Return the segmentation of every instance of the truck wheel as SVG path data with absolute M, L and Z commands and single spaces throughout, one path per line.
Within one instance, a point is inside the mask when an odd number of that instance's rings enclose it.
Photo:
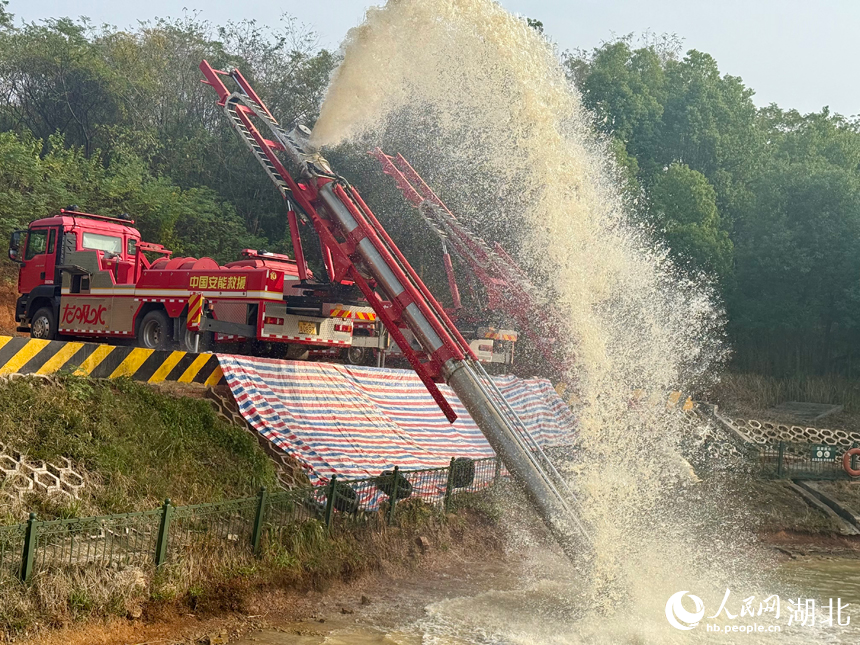
M 145 315 L 139 325 L 137 337 L 139 346 L 149 349 L 160 350 L 165 350 L 169 348 L 171 341 L 171 321 L 165 312 L 161 310 L 154 310 Z
M 36 311 L 31 321 L 31 337 L 46 340 L 54 340 L 57 335 L 57 327 L 54 313 L 52 308 L 48 307 L 43 307 Z
M 351 346 L 346 349 L 344 353 L 347 364 L 354 365 L 364 365 L 369 361 L 367 360 L 370 353 L 366 347 Z M 369 337 L 369 332 L 365 329 L 356 329 L 353 335 L 356 337 Z
M 363 365 L 365 362 L 367 352 L 367 348 L 363 347 L 350 347 L 345 350 L 346 358 L 346 362 L 351 365 Z
M 182 351 L 193 353 L 200 353 L 211 352 L 213 347 L 213 336 L 212 332 L 194 332 L 188 329 L 184 325 L 180 333 L 180 339 L 179 344 Z

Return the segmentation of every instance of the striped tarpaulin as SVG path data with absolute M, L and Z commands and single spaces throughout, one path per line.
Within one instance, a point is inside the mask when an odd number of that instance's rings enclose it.
M 411 371 L 319 363 L 297 362 L 219 355 L 222 370 L 243 415 L 252 426 L 280 448 L 300 461 L 314 482 L 325 481 L 335 474 L 340 478 L 352 479 L 376 476 L 396 465 L 405 470 L 445 467 L 452 457 L 484 458 L 494 456 L 493 451 L 454 393 L 445 385 L 441 389 L 460 418 L 453 424 L 449 424 L 415 373 Z M 495 381 L 541 445 L 569 443 L 574 422 L 571 412 L 547 380 L 524 380 L 508 376 Z

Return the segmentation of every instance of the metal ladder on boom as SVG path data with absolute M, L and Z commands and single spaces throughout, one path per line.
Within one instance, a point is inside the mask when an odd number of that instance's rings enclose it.
M 576 508 L 576 501 L 564 481 L 482 366 L 445 312 L 373 214 L 356 189 L 332 170 L 327 160 L 309 143 L 310 130 L 300 124 L 288 131 L 283 130 L 238 70 L 222 71 L 214 69 L 205 60 L 199 65 L 205 80 L 218 93 L 218 104 L 281 192 L 294 218 L 293 202 L 314 227 L 321 244 L 327 271 L 333 282 L 355 283 L 451 424 L 458 417 L 437 386 L 437 382 L 448 382 L 516 482 L 521 486 L 567 554 L 575 557 L 589 540 Z M 415 352 L 401 330 L 408 327 L 423 349 Z M 239 89 L 231 92 L 224 83 L 225 76 L 231 79 Z M 292 164 L 297 181 L 286 167 Z M 296 234 L 292 243 L 301 249 Z

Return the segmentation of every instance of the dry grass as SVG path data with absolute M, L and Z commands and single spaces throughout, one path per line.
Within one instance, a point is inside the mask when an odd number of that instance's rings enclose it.
M 739 492 L 739 498 L 744 500 L 745 507 L 755 530 L 759 532 L 767 532 L 788 531 L 811 534 L 830 534 L 839 532 L 839 528 L 827 515 L 807 504 L 798 493 L 789 488 L 786 482 L 775 480 L 746 480 L 743 485 L 743 490 Z
M 823 491 L 827 493 L 838 501 L 845 505 L 855 513 L 860 512 L 860 482 L 854 481 L 822 481 L 815 484 Z
M 58 627 L 95 615 L 140 615 L 141 606 L 148 598 L 152 576 L 151 569 L 133 567 L 118 569 L 91 566 L 87 567 L 62 567 L 36 575 L 28 586 L 13 580 L 4 580 L 0 586 L 0 633 L 7 636 Z
M 17 325 L 14 319 L 15 307 L 18 296 L 17 281 L 18 267 L 9 263 L 4 262 L 0 264 L 0 335 L 19 335 L 16 331 Z
M 726 405 L 737 405 L 756 410 L 764 410 L 784 401 L 801 401 L 844 405 L 846 412 L 853 413 L 860 412 L 860 381 L 847 379 L 839 376 L 800 376 L 780 378 L 749 373 L 729 373 L 724 375 L 719 385 L 712 390 L 709 400 Z
M 777 404 L 787 401 L 799 401 L 842 405 L 845 409 L 841 413 L 830 415 L 816 423 L 818 427 L 849 430 L 860 430 L 860 381 L 847 379 L 837 376 L 803 376 L 779 378 L 747 373 L 729 373 L 724 375 L 719 384 L 702 396 L 705 400 L 719 405 L 721 409 L 733 416 L 797 423 L 796 419 L 765 412 Z
M 423 551 L 415 539 L 422 536 L 436 553 L 461 548 L 473 553 L 498 553 L 503 549 L 496 520 L 497 512 L 486 513 L 494 505 L 480 494 L 462 502 L 458 512 L 445 514 L 419 503 L 413 503 L 394 526 L 388 526 L 380 514 L 360 523 L 344 523 L 329 534 L 319 520 L 310 520 L 287 527 L 268 543 L 260 560 L 253 557 L 247 549 L 199 544 L 156 571 L 153 567 L 58 569 L 37 575 L 30 586 L 11 580 L 0 581 L 0 639 L 32 637 L 54 628 L 89 619 L 125 615 L 153 620 L 182 606 L 200 616 L 226 611 L 252 612 L 247 599 L 262 588 L 306 590 L 323 590 L 336 582 L 349 582 L 373 571 L 417 568 Z

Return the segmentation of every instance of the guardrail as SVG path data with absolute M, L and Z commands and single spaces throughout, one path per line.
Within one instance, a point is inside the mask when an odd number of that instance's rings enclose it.
M 160 509 L 115 515 L 41 521 L 32 513 L 26 523 L 0 527 L 0 584 L 18 579 L 28 583 L 36 573 L 60 567 L 85 567 L 160 566 L 168 562 L 178 562 L 193 553 L 217 553 L 222 560 L 252 555 L 259 557 L 268 545 L 283 543 L 285 533 L 294 533 L 297 526 L 310 522 L 331 531 L 354 524 L 394 524 L 409 505 L 421 504 L 447 510 L 457 493 L 484 491 L 506 474 L 497 458 L 477 460 L 452 458 L 448 467 L 422 470 L 401 470 L 397 467 L 376 477 L 357 480 L 341 480 L 334 476 L 324 485 L 274 492 L 263 489 L 254 497 L 188 506 L 175 506 L 167 499 Z

